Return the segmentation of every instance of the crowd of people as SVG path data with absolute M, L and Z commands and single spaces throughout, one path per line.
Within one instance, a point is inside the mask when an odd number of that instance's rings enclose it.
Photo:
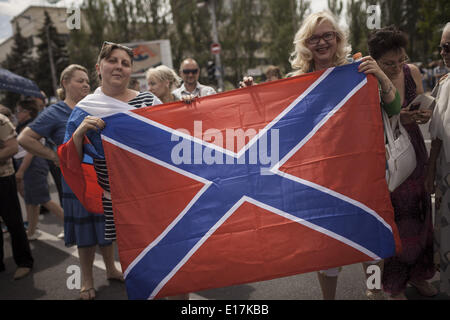
M 420 71 L 422 78 L 423 87 L 426 92 L 429 92 L 433 90 L 439 82 L 440 78 L 446 74 L 450 71 L 449 67 L 441 60 L 436 60 L 438 61 L 433 61 L 426 65 L 420 62 L 416 64 Z
M 375 75 L 379 85 L 380 107 L 390 116 L 398 115 L 414 147 L 417 163 L 415 171 L 390 195 L 403 250 L 396 255 L 383 260 L 369 261 L 363 264 L 364 271 L 371 265 L 378 265 L 382 271 L 382 289 L 368 289 L 366 293 L 369 299 L 406 299 L 405 290 L 409 283 L 424 296 L 430 297 L 438 294 L 438 289 L 427 281 L 440 271 L 440 291 L 450 295 L 450 233 L 449 229 L 450 213 L 449 171 L 450 165 L 450 82 L 446 74 L 450 65 L 450 23 L 445 24 L 440 44 L 440 53 L 443 59 L 430 71 L 409 62 L 407 49 L 408 45 L 407 35 L 393 26 L 375 30 L 368 36 L 369 55 L 353 59 L 347 36 L 331 13 L 324 11 L 312 14 L 305 19 L 294 37 L 295 49 L 290 58 L 292 70 L 287 77 L 318 71 L 359 61 L 359 72 Z M 8 210 L 2 210 L 2 218 L 10 233 L 14 258 L 17 265 L 16 280 L 25 276 L 31 271 L 33 261 L 28 242 L 34 239 L 40 204 L 64 220 L 64 239 L 66 246 L 77 245 L 82 275 L 81 299 L 94 299 L 96 294 L 92 269 L 96 246 L 100 247 L 106 267 L 106 278 L 123 281 L 123 274 L 114 266 L 114 243 L 116 236 L 107 165 L 103 155 L 99 132 L 106 125 L 100 117 L 80 112 L 78 125 L 70 136 L 66 136 L 66 123 L 76 105 L 90 93 L 88 70 L 81 65 L 70 65 L 60 75 L 59 101 L 41 110 L 33 98 L 21 100 L 16 107 L 17 128 L 11 122 L 8 108 L 0 108 L 0 123 L 0 179 L 2 202 L 8 205 Z M 125 108 L 136 108 L 180 101 L 189 103 L 195 98 L 215 94 L 215 89 L 199 83 L 200 65 L 191 57 L 181 62 L 178 72 L 164 65 L 151 68 L 145 73 L 149 91 L 140 92 L 139 83 L 132 81 L 133 51 L 125 46 L 105 41 L 99 52 L 96 69 L 101 84 L 92 95 L 112 97 L 122 102 Z M 55 147 L 68 141 L 76 149 L 80 163 L 87 153 L 92 158 L 98 184 L 103 190 L 102 200 L 104 215 L 97 215 L 86 210 L 62 178 L 61 207 L 49 199 L 47 181 L 50 163 L 55 169 L 61 165 Z M 341 267 L 318 271 L 318 278 L 324 299 L 334 299 Z M 434 110 L 410 110 L 409 105 L 418 95 L 431 91 L 436 100 Z M 419 125 L 429 123 L 433 141 L 429 157 Z M 16 190 L 24 197 L 27 208 L 28 234 L 25 231 Z M 283 78 L 279 68 L 271 65 L 265 72 L 266 81 L 272 81 Z M 436 192 L 436 219 L 433 227 L 431 196 Z M 3 259 L 3 237 L 0 238 L 0 271 L 4 270 Z M 251 77 L 244 77 L 241 86 L 256 85 Z M 92 144 L 93 148 L 84 148 L 86 135 Z M 170 298 L 189 299 L 188 294 Z

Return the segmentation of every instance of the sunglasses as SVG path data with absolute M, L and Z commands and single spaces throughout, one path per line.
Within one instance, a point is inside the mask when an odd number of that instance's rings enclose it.
M 198 69 L 186 69 L 182 70 L 183 73 L 187 75 L 187 74 L 192 73 L 192 74 L 196 74 L 198 73 Z
M 446 53 L 450 53 L 450 43 L 448 42 L 444 44 L 443 45 L 438 47 L 440 53 L 443 49 Z
M 104 41 L 102 46 L 102 50 L 106 45 L 108 45 L 121 49 L 125 51 L 131 56 L 135 55 L 134 54 L 132 49 L 126 46 L 119 44 L 107 41 Z

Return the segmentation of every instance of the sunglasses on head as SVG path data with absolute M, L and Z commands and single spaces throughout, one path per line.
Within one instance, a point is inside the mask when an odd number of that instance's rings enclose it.
M 187 75 L 187 74 L 191 73 L 193 74 L 197 74 L 198 70 L 199 69 L 186 69 L 182 70 L 183 73 Z
M 438 47 L 439 48 L 439 52 L 441 52 L 443 49 L 446 53 L 450 53 L 450 43 L 448 42 L 444 44 L 443 45 Z
M 133 55 L 133 49 L 130 48 L 126 46 L 112 42 L 106 41 L 104 41 L 102 47 L 102 48 L 106 46 L 104 45 L 109 45 L 122 49 L 126 51 L 131 55 Z

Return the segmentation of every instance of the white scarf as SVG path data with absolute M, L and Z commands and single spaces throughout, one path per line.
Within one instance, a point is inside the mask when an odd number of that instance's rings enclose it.
M 78 107 L 91 115 L 99 117 L 104 117 L 120 112 L 136 109 L 125 102 L 119 100 L 106 95 L 102 91 L 100 86 L 93 93 L 88 95 L 77 104 L 77 108 Z

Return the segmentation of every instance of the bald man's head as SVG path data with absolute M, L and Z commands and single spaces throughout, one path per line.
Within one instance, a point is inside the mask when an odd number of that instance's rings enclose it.
M 198 63 L 193 59 L 192 58 L 188 58 L 184 60 L 183 61 L 180 66 L 180 75 L 183 80 L 185 84 L 185 86 L 195 86 L 197 83 L 199 78 L 200 70 Z

